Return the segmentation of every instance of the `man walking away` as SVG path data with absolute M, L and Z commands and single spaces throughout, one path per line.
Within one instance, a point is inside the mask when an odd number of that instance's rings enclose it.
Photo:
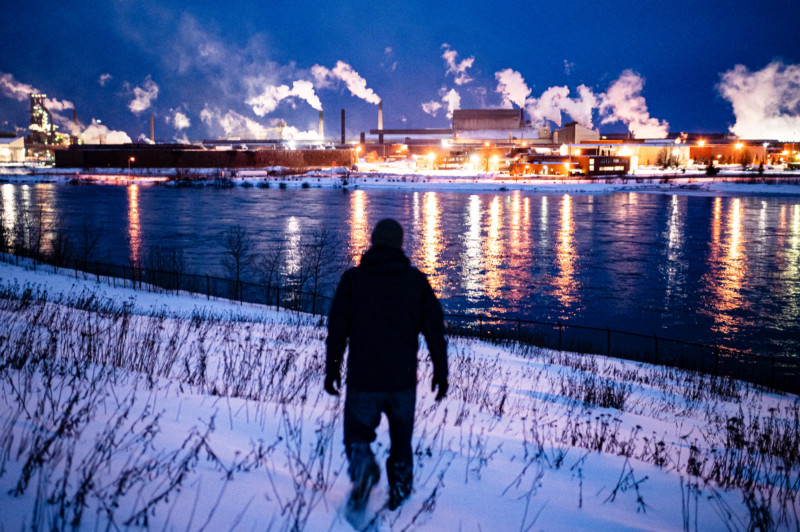
M 437 391 L 437 402 L 445 396 L 448 388 L 448 374 L 442 309 L 425 275 L 412 266 L 402 250 L 403 229 L 394 219 L 383 219 L 376 224 L 371 237 L 372 246 L 362 257 L 360 265 L 345 271 L 337 288 L 328 319 L 328 330 L 325 391 L 337 396 L 341 385 L 340 370 L 346 345 L 349 338 L 344 421 L 344 442 L 349 465 L 348 471 L 353 487 L 348 503 L 348 510 L 363 510 L 373 487 L 381 475 L 370 445 L 375 439 L 382 412 L 388 419 L 391 445 L 386 467 L 390 494 L 387 506 L 393 511 L 410 495 L 413 483 L 413 458 L 411 442 L 414 421 L 418 340 L 419 332 L 425 336 L 433 364 L 432 391 Z

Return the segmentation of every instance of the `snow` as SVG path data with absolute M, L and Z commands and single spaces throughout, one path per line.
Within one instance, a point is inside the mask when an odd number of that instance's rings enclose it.
M 134 525 L 177 530 L 350 530 L 340 514 L 349 489 L 342 440 L 342 400 L 323 393 L 325 331 L 318 317 L 266 308 L 116 286 L 117 281 L 23 263 L 19 266 L 0 262 L 0 493 L 4 528 L 66 528 L 78 513 L 85 528 Z M 764 507 L 776 530 L 798 528 L 799 397 L 763 392 L 743 383 L 617 359 L 450 338 L 451 391 L 441 403 L 434 403 L 429 384 L 432 371 L 423 347 L 417 396 L 414 495 L 398 512 L 378 511 L 376 530 L 747 530 Z M 371 497 L 370 508 L 376 512 L 387 498 L 385 473 Z M 374 447 L 382 464 L 389 444 L 384 421 Z
M 233 170 L 211 168 L 181 169 L 181 175 L 192 175 L 196 186 L 217 185 L 224 179 L 229 186 L 251 187 L 318 188 L 346 188 L 406 190 L 425 190 L 470 192 L 519 190 L 537 193 L 569 193 L 602 194 L 616 192 L 635 192 L 669 194 L 715 195 L 800 195 L 800 172 L 771 168 L 764 171 L 764 176 L 773 180 L 763 183 L 756 172 L 745 172 L 737 165 L 724 166 L 716 177 L 705 176 L 704 167 L 691 167 L 679 170 L 650 167 L 639 167 L 634 175 L 606 178 L 601 181 L 576 178 L 548 178 L 540 177 L 514 178 L 505 173 L 479 173 L 466 169 L 436 170 L 418 168 L 413 160 L 386 161 L 371 163 L 361 159 L 356 170 L 338 167 L 310 171 L 304 174 L 284 175 L 286 169 L 278 167 Z M 0 182 L 23 183 L 65 183 L 76 180 L 98 184 L 120 185 L 161 183 L 165 186 L 175 186 L 177 182 L 168 180 L 176 176 L 176 168 L 132 169 L 130 173 L 124 170 L 109 168 L 84 169 L 36 168 L 23 174 L 18 168 L 0 168 Z M 740 182 L 743 178 L 752 182 Z

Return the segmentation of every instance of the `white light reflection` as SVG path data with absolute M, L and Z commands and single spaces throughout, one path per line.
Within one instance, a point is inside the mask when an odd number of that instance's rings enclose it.
M 10 245 L 13 233 L 14 226 L 14 222 L 17 216 L 15 198 L 15 189 L 14 185 L 8 184 L 4 184 L 0 186 L 0 193 L 2 196 L 3 218 L 0 222 L 3 224 L 4 232 L 6 239 L 6 244 Z
M 285 236 L 284 239 L 286 243 L 286 274 L 293 275 L 299 272 L 301 257 L 301 225 L 299 219 L 294 216 L 289 216 L 286 220 L 284 231 Z
M 471 302 L 475 302 L 482 296 L 484 285 L 481 277 L 482 263 L 483 259 L 481 241 L 481 201 L 479 195 L 470 195 L 466 216 L 467 231 L 464 237 L 464 251 L 461 262 L 462 283 L 465 290 L 467 299 Z
M 680 228 L 681 223 L 680 216 L 678 196 L 673 194 L 671 201 L 671 209 L 668 221 L 667 238 L 667 246 L 666 281 L 667 283 L 666 290 L 667 297 L 671 297 L 676 284 L 679 268 L 682 264 L 680 255 L 682 250 L 682 240 Z

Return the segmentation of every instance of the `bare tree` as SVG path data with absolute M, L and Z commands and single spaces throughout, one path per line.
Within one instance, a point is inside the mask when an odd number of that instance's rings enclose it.
M 312 232 L 310 241 L 303 248 L 301 259 L 301 267 L 302 277 L 312 296 L 312 312 L 316 312 L 317 302 L 318 297 L 330 283 L 340 267 L 337 263 L 337 251 L 341 243 L 339 239 L 326 225 Z
M 237 289 L 240 285 L 243 275 L 248 272 L 252 265 L 254 257 L 253 252 L 253 242 L 246 228 L 237 224 L 227 229 L 223 235 L 223 244 L 224 252 L 222 260 L 222 264 L 235 281 Z
M 267 303 L 269 303 L 273 294 L 273 288 L 280 284 L 280 269 L 281 265 L 285 259 L 286 251 L 285 245 L 283 240 L 270 245 L 265 252 L 258 255 L 255 260 L 255 268 L 260 278 L 260 282 L 265 285 L 265 295 Z
M 96 249 L 103 235 L 103 231 L 90 222 L 88 218 L 84 218 L 79 229 L 77 251 L 83 261 L 84 268 L 85 268 Z
M 73 256 L 74 252 L 72 241 L 61 225 L 55 228 L 53 233 L 49 240 L 49 253 L 48 257 L 51 263 L 58 267 L 66 267 Z
M 5 213 L 3 204 L 4 202 L 0 200 L 0 253 L 4 254 L 8 251 L 9 247 L 9 243 L 7 241 L 7 232 L 5 224 Z
M 149 282 L 158 286 L 171 290 L 179 288 L 180 276 L 188 272 L 188 262 L 186 258 L 184 249 L 181 247 L 152 245 L 147 248 L 143 263 L 144 269 L 147 273 Z

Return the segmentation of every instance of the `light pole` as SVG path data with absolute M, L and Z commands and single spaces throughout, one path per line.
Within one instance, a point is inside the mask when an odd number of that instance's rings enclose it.
M 130 178 L 131 172 L 131 163 L 135 161 L 135 157 L 131 156 L 130 156 L 128 160 L 128 174 Z

